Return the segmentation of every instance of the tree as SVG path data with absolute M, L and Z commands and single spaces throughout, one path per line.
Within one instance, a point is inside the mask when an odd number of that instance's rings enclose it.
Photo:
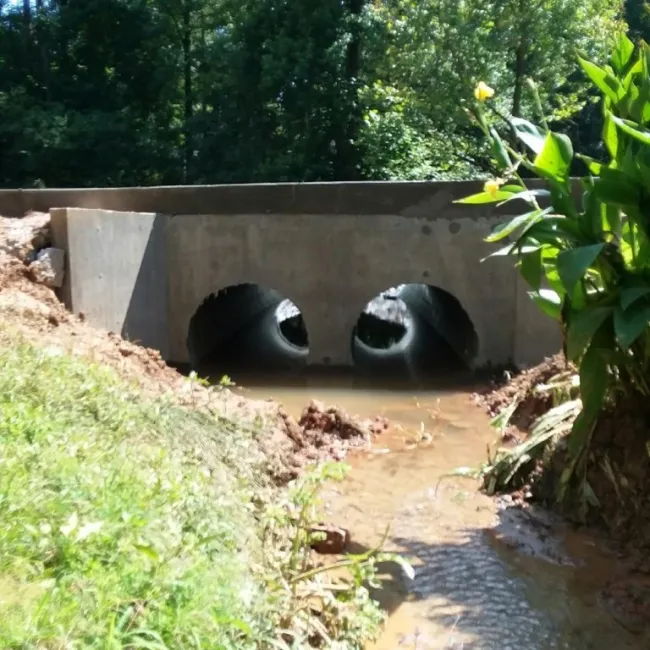
M 564 120 L 578 112 L 585 104 L 589 87 L 582 76 L 574 73 L 573 52 L 577 47 L 598 61 L 606 56 L 610 39 L 624 26 L 620 20 L 623 0 L 465 0 L 386 0 L 373 6 L 387 27 L 384 77 L 397 94 L 408 98 L 419 121 L 435 133 L 440 133 L 467 157 L 481 165 L 482 152 L 462 115 L 462 110 L 471 99 L 470 90 L 477 81 L 485 80 L 498 90 L 497 108 L 506 114 L 518 115 L 536 108 L 526 90 L 525 81 L 530 77 L 537 82 L 544 110 L 551 119 Z M 451 166 L 462 163 L 459 159 L 448 162 Z

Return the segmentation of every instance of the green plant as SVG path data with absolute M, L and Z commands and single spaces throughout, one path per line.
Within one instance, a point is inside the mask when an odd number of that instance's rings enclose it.
M 322 532 L 312 532 L 320 520 L 320 492 L 327 483 L 343 479 L 350 467 L 339 463 L 327 462 L 312 467 L 292 485 L 282 499 L 264 513 L 264 540 L 265 556 L 270 567 L 279 570 L 280 578 L 272 580 L 269 585 L 272 593 L 287 601 L 284 608 L 287 613 L 283 620 L 283 635 L 289 647 L 301 648 L 315 637 L 318 645 L 328 648 L 363 648 L 368 641 L 374 639 L 384 614 L 370 597 L 368 586 L 376 588 L 381 586 L 377 578 L 377 563 L 393 562 L 400 564 L 408 577 L 413 577 L 413 568 L 400 556 L 382 550 L 388 535 L 388 531 L 375 547 L 358 554 L 348 554 L 336 561 L 316 564 L 311 545 L 322 540 Z
M 362 582 L 374 579 L 374 563 L 388 557 L 378 549 L 342 560 L 336 569 L 347 571 L 347 578 L 331 578 L 331 572 L 317 567 L 309 547 L 320 486 L 345 470 L 332 464 L 316 468 L 288 490 L 276 488 L 265 472 L 267 460 L 257 441 L 265 433 L 231 420 L 147 397 L 105 368 L 28 344 L 18 335 L 0 327 L 0 576 L 0 647 L 15 650 L 58 648 L 127 650 L 180 648 L 212 650 L 306 647 L 315 635 L 323 648 L 361 650 L 375 635 L 383 616 Z
M 565 355 L 578 364 L 582 408 L 573 425 L 568 442 L 570 461 L 560 481 L 559 499 L 563 498 L 574 476 L 586 500 L 590 492 L 585 477 L 587 455 L 596 422 L 606 399 L 617 397 L 620 392 L 650 396 L 650 205 L 650 48 L 643 42 L 636 48 L 626 36 L 621 36 L 607 66 L 601 67 L 579 55 L 580 66 L 602 94 L 604 119 L 603 140 L 608 160 L 599 161 L 575 154 L 569 137 L 552 131 L 541 115 L 541 126 L 519 117 L 499 117 L 519 144 L 510 144 L 489 121 L 484 106 L 490 106 L 490 95 L 478 87 L 473 118 L 486 135 L 502 176 L 485 184 L 484 191 L 460 201 L 467 204 L 504 203 L 519 199 L 528 205 L 527 211 L 497 226 L 486 241 L 495 242 L 507 239 L 509 243 L 491 256 L 514 255 L 518 270 L 532 289 L 530 295 L 544 312 L 562 324 Z M 581 159 L 590 172 L 577 182 L 570 177 L 576 158 Z M 525 170 L 545 183 L 527 185 L 519 171 Z M 541 114 L 535 84 L 529 80 L 529 89 Z

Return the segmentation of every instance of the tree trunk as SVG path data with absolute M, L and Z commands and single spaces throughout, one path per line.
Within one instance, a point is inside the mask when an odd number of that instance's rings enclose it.
M 360 19 L 365 0 L 347 0 L 346 4 L 349 17 L 352 19 L 350 41 L 347 47 L 346 58 L 346 88 L 344 100 L 346 112 L 345 123 L 340 130 L 336 143 L 335 175 L 337 180 L 355 180 L 359 178 L 359 169 L 360 157 L 357 143 L 362 117 L 359 110 L 358 101 L 359 79 L 361 73 L 362 59 L 362 37 Z
M 192 0 L 185 0 L 183 8 L 183 31 L 182 38 L 183 60 L 184 98 L 184 159 L 183 170 L 184 182 L 189 182 L 191 175 L 190 169 L 193 149 L 190 123 L 193 116 L 193 99 L 191 35 Z
M 528 37 L 526 33 L 527 26 L 525 18 L 526 4 L 526 0 L 519 0 L 519 41 L 515 52 L 514 75 L 515 75 L 513 96 L 512 113 L 513 117 L 521 117 L 524 84 L 526 73 L 526 59 L 528 51 L 527 39 Z

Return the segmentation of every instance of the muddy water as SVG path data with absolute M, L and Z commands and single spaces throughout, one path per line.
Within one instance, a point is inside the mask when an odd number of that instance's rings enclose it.
M 568 530 L 542 513 L 519 514 L 478 493 L 474 481 L 447 476 L 456 467 L 478 465 L 486 459 L 486 445 L 495 438 L 484 416 L 468 400 L 469 390 L 443 391 L 423 388 L 416 393 L 384 388 L 361 388 L 333 377 L 282 386 L 262 385 L 242 392 L 256 398 L 274 397 L 296 416 L 312 397 L 336 405 L 362 417 L 382 415 L 392 421 L 392 430 L 376 440 L 372 449 L 348 458 L 352 471 L 343 483 L 328 489 L 326 496 L 330 520 L 351 530 L 352 551 L 374 547 L 390 525 L 387 547 L 411 559 L 416 575 L 411 581 L 397 567 L 382 567 L 385 588 L 375 595 L 390 614 L 386 627 L 374 650 L 432 650 L 436 649 L 491 650 L 609 650 L 646 648 L 648 643 L 626 632 L 601 606 L 598 593 L 616 569 L 616 558 L 598 541 Z

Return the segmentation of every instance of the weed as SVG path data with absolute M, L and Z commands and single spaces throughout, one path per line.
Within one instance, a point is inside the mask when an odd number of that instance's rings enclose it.
M 351 581 L 324 581 L 325 572 L 315 572 L 305 531 L 311 518 L 318 485 L 341 470 L 326 467 L 284 493 L 271 485 L 263 471 L 265 460 L 256 439 L 261 433 L 195 411 L 182 409 L 162 399 L 150 400 L 107 370 L 64 355 L 55 355 L 27 344 L 9 332 L 0 330 L 0 575 L 0 647 L 10 649 L 203 649 L 304 647 L 305 643 L 331 648 L 361 648 L 375 634 L 382 615 L 361 583 L 372 578 L 374 562 L 384 557 L 378 549 L 361 558 L 348 558 Z M 268 530 L 275 516 L 275 532 Z

